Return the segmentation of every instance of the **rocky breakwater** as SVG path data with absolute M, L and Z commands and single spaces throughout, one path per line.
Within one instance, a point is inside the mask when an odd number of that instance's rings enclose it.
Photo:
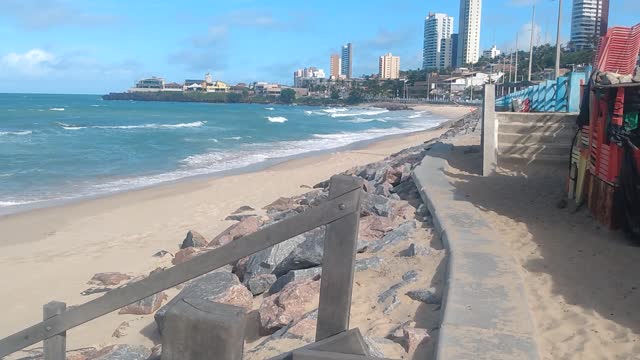
M 342 174 L 359 177 L 364 181 L 351 315 L 351 326 L 360 328 L 374 356 L 393 358 L 431 358 L 439 324 L 445 255 L 439 240 L 433 236 L 431 219 L 410 176 L 412 170 L 422 159 L 430 145 L 426 144 L 403 150 L 381 161 L 349 169 Z M 250 312 L 245 359 L 265 359 L 314 341 L 323 257 L 324 227 L 319 227 L 254 254 L 172 289 L 123 308 L 118 313 L 139 315 L 143 319 L 153 316 L 157 335 L 163 331 L 165 312 L 180 299 L 191 297 L 244 307 Z M 154 256 L 176 265 L 230 243 L 246 235 L 316 206 L 328 198 L 328 180 L 315 185 L 309 192 L 289 198 L 280 198 L 259 210 L 245 204 L 226 219 L 235 222 L 222 232 L 210 238 L 193 230 L 189 231 L 176 251 L 160 250 Z M 159 344 L 150 349 L 138 344 L 120 345 L 70 352 L 68 358 L 87 360 L 100 359 L 159 359 L 161 348 Z M 90 280 L 86 295 L 107 291 L 145 277 L 113 272 L 97 274 Z M 477 125 L 478 116 L 473 113 L 451 126 L 441 139 L 467 132 Z M 113 336 L 119 338 L 118 343 L 127 343 L 127 321 L 123 321 L 114 331 Z M 165 270 L 162 266 L 150 273 Z M 154 341 L 159 342 L 160 336 L 155 336 Z

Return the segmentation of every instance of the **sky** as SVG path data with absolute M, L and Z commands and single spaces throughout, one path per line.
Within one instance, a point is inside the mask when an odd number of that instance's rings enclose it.
M 215 78 L 229 83 L 263 81 L 291 84 L 293 72 L 298 68 L 313 66 L 329 70 L 329 55 L 339 52 L 341 45 L 351 41 L 354 51 L 353 73 L 357 75 L 377 73 L 378 57 L 388 52 L 401 56 L 401 70 L 421 67 L 424 18 L 431 12 L 442 12 L 454 17 L 457 30 L 459 0 L 411 0 L 326 0 L 314 2 L 295 0 L 193 0 L 189 1 L 73 0 L 0 0 L 0 92 L 100 94 L 127 90 L 137 79 L 158 75 L 170 82 L 204 78 L 207 71 Z M 534 29 L 534 44 L 550 42 L 555 43 L 557 0 L 482 0 L 481 51 L 495 44 L 502 50 L 514 49 L 516 33 L 520 34 L 520 48 L 528 48 L 531 24 L 531 5 L 536 3 L 536 19 Z M 609 25 L 630 26 L 640 22 L 640 0 L 611 0 Z M 572 0 L 564 0 L 561 41 L 565 44 L 569 38 Z

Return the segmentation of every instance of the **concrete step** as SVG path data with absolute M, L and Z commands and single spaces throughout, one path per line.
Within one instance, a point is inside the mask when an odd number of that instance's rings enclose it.
M 575 124 L 577 113 L 498 113 L 498 120 L 500 125 L 513 123 L 528 124 Z
M 519 123 L 514 122 L 510 123 L 500 123 L 498 126 L 499 133 L 518 134 L 527 134 L 536 133 L 541 135 L 544 134 L 554 134 L 562 132 L 567 132 L 575 134 L 576 126 L 572 123 L 545 124 L 531 123 Z
M 564 155 L 537 155 L 532 157 L 515 155 L 499 155 L 498 160 L 502 163 L 521 163 L 525 162 L 530 163 L 530 162 L 543 163 L 549 163 L 568 164 L 569 160 L 569 157 Z
M 570 145 L 574 137 L 575 133 L 572 129 L 560 129 L 554 132 L 544 133 L 545 132 L 519 133 L 504 133 L 500 132 L 498 135 L 498 139 L 499 143 L 517 145 L 530 145 L 555 144 L 561 144 Z
M 568 160 L 571 146 L 568 144 L 549 144 L 527 145 L 507 143 L 499 143 L 498 148 L 498 154 L 506 156 L 515 156 L 526 157 L 545 156 L 549 155 L 554 156 L 558 155 L 561 156 L 565 156 Z

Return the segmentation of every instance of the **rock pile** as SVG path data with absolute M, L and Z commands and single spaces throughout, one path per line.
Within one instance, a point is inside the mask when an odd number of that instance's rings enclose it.
M 277 339 L 294 339 L 310 343 L 314 338 L 322 268 L 325 227 L 319 227 L 239 260 L 234 264 L 217 270 L 188 282 L 175 297 L 165 305 L 161 306 L 166 297 L 162 292 L 120 310 L 121 314 L 153 314 L 159 331 L 163 329 L 165 312 L 181 299 L 190 297 L 244 307 L 250 310 L 257 309 L 259 330 L 266 338 L 249 352 L 261 359 L 260 351 L 267 349 Z M 381 267 L 393 258 L 407 259 L 431 255 L 431 247 L 409 241 L 417 228 L 428 226 L 429 215 L 411 178 L 411 171 L 422 159 L 429 148 L 428 144 L 402 150 L 381 161 L 349 169 L 342 174 L 359 177 L 364 181 L 356 264 L 355 271 L 364 271 Z M 226 219 L 237 222 L 209 240 L 193 229 L 188 232 L 172 259 L 174 266 L 183 263 L 201 254 L 226 245 L 258 230 L 303 212 L 327 199 L 329 180 L 317 184 L 308 193 L 288 198 L 280 198 L 262 209 L 263 215 L 256 215 L 252 206 L 242 206 Z M 391 286 L 372 296 L 374 302 L 388 315 L 404 301 L 414 301 L 429 304 L 440 304 L 441 296 L 434 287 L 407 291 L 403 288 L 418 281 L 419 272 L 407 271 Z M 385 338 L 379 337 L 367 337 L 367 342 L 378 356 L 385 355 L 374 349 L 401 344 L 410 355 L 430 338 L 427 331 L 409 323 L 399 327 Z M 126 345 L 113 345 L 86 356 L 81 359 L 155 359 L 159 357 L 160 347 L 152 349 Z M 129 275 L 116 273 L 101 273 L 92 278 L 91 284 L 107 290 L 131 279 Z M 477 125 L 479 116 L 475 111 L 454 124 L 440 139 L 473 131 Z M 126 335 L 127 324 L 123 323 L 114 333 L 115 337 Z M 170 251 L 162 250 L 156 256 L 172 256 Z

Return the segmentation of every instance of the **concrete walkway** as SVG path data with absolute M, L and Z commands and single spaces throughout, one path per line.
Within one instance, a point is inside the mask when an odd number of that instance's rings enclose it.
M 444 309 L 438 340 L 436 357 L 441 360 L 488 359 L 539 359 L 538 352 L 534 338 L 534 328 L 526 297 L 522 279 L 512 258 L 477 208 L 467 201 L 456 198 L 454 188 L 446 174 L 449 165 L 445 159 L 451 145 L 438 143 L 432 148 L 412 175 L 424 201 L 432 214 L 436 229 L 440 233 L 449 257 L 443 303 Z

